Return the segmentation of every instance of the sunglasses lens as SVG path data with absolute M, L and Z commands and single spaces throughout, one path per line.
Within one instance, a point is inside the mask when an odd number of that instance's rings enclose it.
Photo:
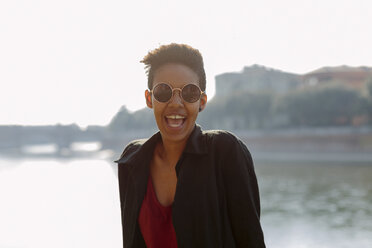
M 156 85 L 154 89 L 153 90 L 153 94 L 156 100 L 160 102 L 166 102 L 170 100 L 172 96 L 172 90 L 169 85 L 162 83 L 157 85 Z
M 167 84 L 163 83 L 159 83 L 161 84 L 156 85 L 153 90 L 153 95 L 157 101 L 162 102 L 164 103 L 169 101 L 172 97 L 173 92 L 171 87 Z M 193 103 L 199 100 L 201 95 L 201 91 L 200 91 L 199 87 L 194 84 L 189 84 L 185 86 L 184 86 L 182 90 L 182 97 L 186 102 Z
M 189 84 L 185 86 L 182 91 L 182 98 L 186 101 L 190 103 L 193 103 L 199 100 L 200 98 L 201 93 L 199 88 L 194 84 Z

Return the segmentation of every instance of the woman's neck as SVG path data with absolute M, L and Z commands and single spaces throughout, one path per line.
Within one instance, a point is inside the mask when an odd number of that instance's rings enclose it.
M 182 153 L 186 145 L 187 141 L 188 140 L 181 142 L 175 142 L 164 140 L 162 140 L 162 141 L 158 143 L 156 150 L 157 154 L 159 155 L 162 160 L 166 162 L 167 166 L 175 167 L 176 164 L 181 156 Z

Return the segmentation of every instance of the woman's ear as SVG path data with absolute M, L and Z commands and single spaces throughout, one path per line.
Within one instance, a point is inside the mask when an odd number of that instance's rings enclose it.
M 206 107 L 207 101 L 207 95 L 204 93 L 203 92 L 200 99 L 199 112 L 201 112 Z
M 152 108 L 152 95 L 150 91 L 148 90 L 146 90 L 145 93 L 146 105 L 150 108 Z

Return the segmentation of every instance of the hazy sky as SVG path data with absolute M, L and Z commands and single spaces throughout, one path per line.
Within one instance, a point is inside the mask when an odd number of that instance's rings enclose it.
M 249 1 L 187 0 L 126 1 L 66 0 L 62 1 L 42 0 L 1 0 L 0 8 L 0 124 L 63 124 L 76 123 L 82 126 L 93 124 L 106 125 L 123 104 L 133 111 L 145 107 L 144 94 L 146 87 L 146 77 L 142 66 L 139 62 L 147 52 L 160 45 L 173 42 L 186 43 L 198 48 L 203 53 L 207 77 L 207 92 L 210 99 L 214 93 L 214 76 L 224 72 L 239 71 L 246 65 L 259 64 L 289 72 L 305 73 L 323 66 L 335 66 L 345 64 L 353 66 L 372 66 L 372 1 L 368 0 L 261 0 Z

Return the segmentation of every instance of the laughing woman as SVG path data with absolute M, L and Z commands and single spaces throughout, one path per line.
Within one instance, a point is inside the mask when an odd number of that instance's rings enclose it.
M 136 140 L 127 145 L 117 163 L 118 167 L 122 225 L 123 231 L 123 243 L 125 248 L 173 248 L 177 247 L 196 248 L 204 248 L 265 247 L 260 221 L 260 205 L 258 187 L 251 156 L 244 143 L 227 131 L 203 131 L 195 122 L 199 113 L 206 107 L 207 97 L 205 92 L 206 80 L 202 57 L 199 51 L 187 45 L 173 43 L 158 48 L 148 53 L 142 61 L 146 66 L 148 78 L 148 88 L 145 92 L 146 105 L 152 109 L 159 131 L 147 140 Z

